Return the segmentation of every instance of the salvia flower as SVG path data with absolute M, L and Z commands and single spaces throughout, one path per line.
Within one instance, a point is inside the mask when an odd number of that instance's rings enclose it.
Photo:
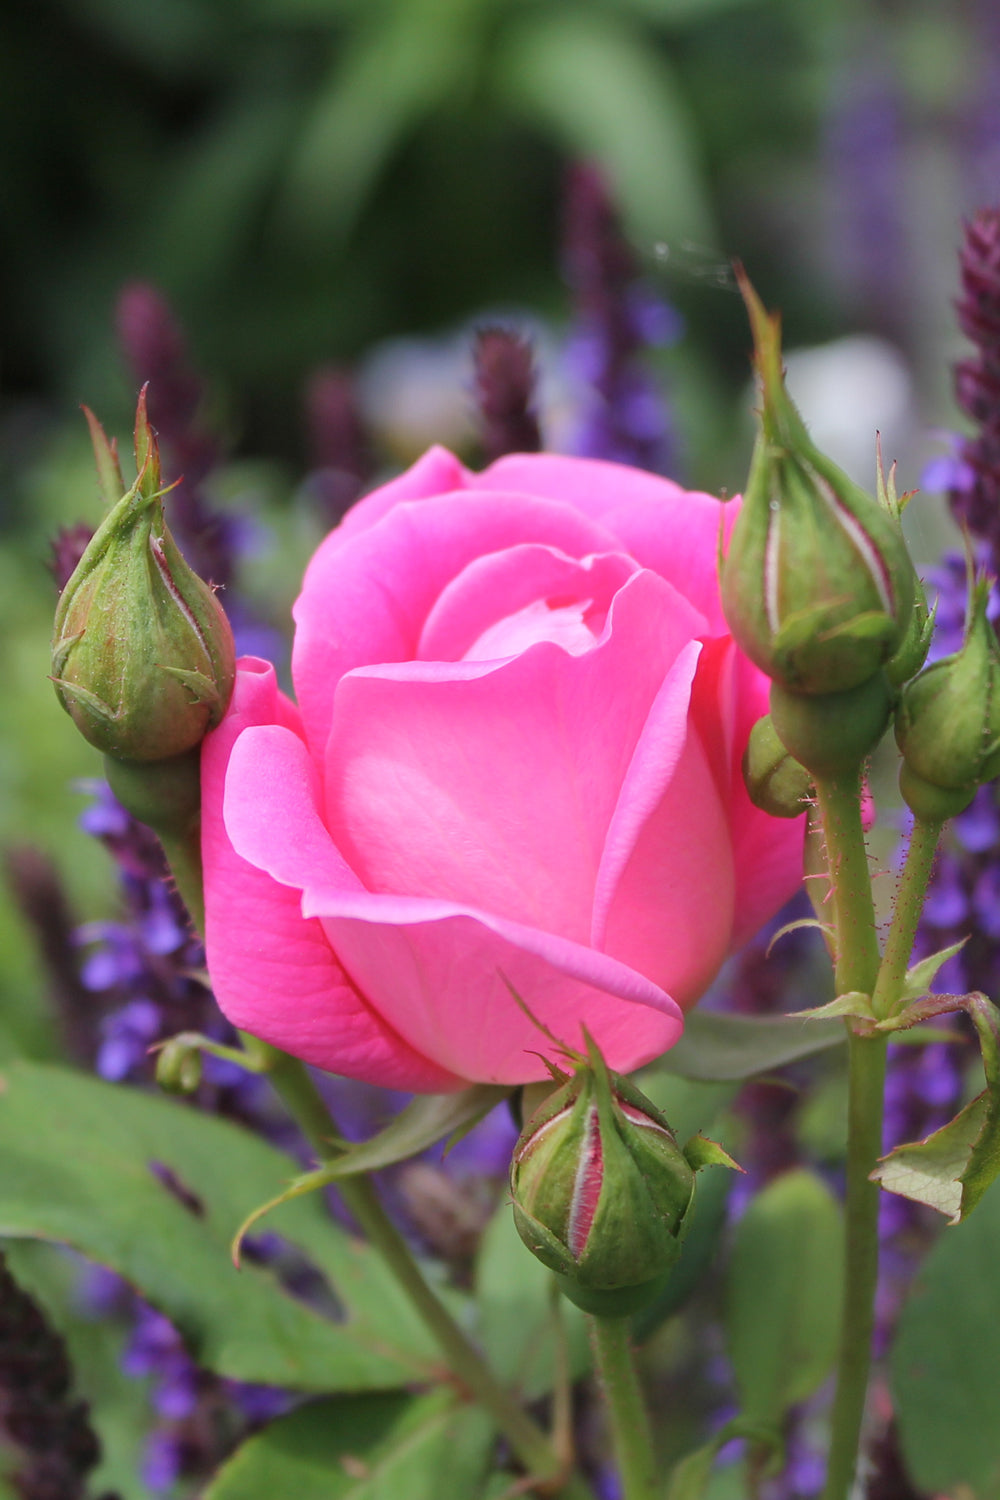
M 595 1051 L 588 1066 L 582 1066 L 540 1106 L 527 1124 L 515 1148 L 510 1174 L 516 1226 L 527 1247 L 558 1275 L 565 1295 L 590 1311 L 621 1316 L 642 1306 L 654 1294 L 679 1253 L 679 1237 L 693 1193 L 694 1175 L 664 1117 L 627 1078 L 609 1072 Z
M 542 446 L 536 410 L 536 374 L 531 342 L 510 329 L 498 326 L 480 328 L 475 335 L 473 352 L 475 391 L 479 412 L 484 453 L 490 463 L 509 453 L 539 451 Z
M 680 319 L 673 309 L 644 284 L 601 170 L 586 162 L 571 169 L 566 198 L 563 259 L 565 276 L 573 298 L 575 321 L 567 351 L 567 363 L 584 387 L 571 451 L 581 456 L 611 460 L 667 475 L 675 470 L 675 444 L 664 395 L 644 361 L 649 348 L 675 342 L 681 327 Z
M 202 492 L 203 481 L 220 460 L 220 444 L 216 433 L 201 419 L 206 402 L 204 382 L 190 360 L 185 333 L 159 289 L 146 282 L 130 282 L 121 289 L 115 314 L 121 350 L 138 386 L 148 385 L 149 413 L 163 451 L 164 472 L 171 489 L 170 520 L 183 553 L 197 573 L 218 587 L 232 583 L 246 522 L 210 506 Z
M 976 346 L 976 354 L 955 365 L 955 390 L 958 404 L 979 427 L 978 435 L 961 443 L 960 454 L 966 481 L 952 489 L 949 497 L 954 516 L 975 534 L 987 540 L 993 553 L 993 567 L 1000 561 L 1000 208 L 981 209 L 967 226 L 960 255 L 961 297 L 957 305 L 959 326 Z
M 72 1397 L 70 1369 L 63 1338 L 51 1327 L 41 1307 L 18 1284 L 0 1256 L 0 1432 L 13 1443 L 18 1454 L 13 1480 L 16 1492 L 24 1500 L 86 1500 L 86 1477 L 100 1458 L 100 1445 L 89 1419 L 87 1404 Z

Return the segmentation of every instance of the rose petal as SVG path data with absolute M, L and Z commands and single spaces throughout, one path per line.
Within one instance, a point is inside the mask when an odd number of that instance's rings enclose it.
M 428 613 L 447 583 L 478 557 L 531 541 L 546 544 L 575 557 L 620 550 L 614 538 L 593 522 L 559 502 L 520 495 L 475 496 L 467 492 L 398 504 L 375 525 L 335 547 L 324 544 L 311 562 L 293 612 L 297 625 L 293 654 L 293 676 L 307 734 L 314 752 L 322 757 L 331 721 L 335 688 L 342 674 L 362 665 L 413 660 Z
M 468 475 L 472 489 L 516 491 L 565 501 L 614 534 L 627 553 L 674 584 L 706 618 L 711 634 L 726 633 L 719 595 L 716 564 L 721 530 L 727 539 L 739 511 L 737 502 L 724 504 L 706 493 L 686 491 L 671 481 L 627 466 L 596 460 L 548 454 L 516 455 L 505 456 L 480 473 Z
M 326 821 L 335 842 L 369 890 L 451 900 L 578 941 L 589 942 L 595 883 L 611 818 L 651 706 L 678 652 L 687 647 L 699 619 L 663 580 L 646 570 L 630 577 L 616 596 L 601 643 L 577 656 L 546 641 L 503 663 L 411 663 L 362 669 L 343 678 L 338 690 L 326 769 Z
M 728 952 L 732 921 L 734 877 L 727 819 L 700 740 L 688 717 L 690 690 L 701 646 L 692 642 L 679 656 L 656 699 L 625 776 L 609 832 L 597 882 L 592 943 L 653 978 L 683 1006 L 692 1004 L 703 992 Z
M 450 451 L 439 445 L 434 445 L 404 472 L 357 501 L 347 512 L 338 526 L 327 536 L 317 553 L 335 550 L 346 541 L 375 524 L 400 502 L 424 499 L 464 489 L 468 486 L 469 472 Z
M 240 738 L 230 759 L 226 804 L 227 831 L 243 859 L 287 886 L 295 902 L 300 889 L 305 917 L 318 917 L 351 978 L 377 1008 L 389 1034 L 405 1038 L 414 1054 L 434 1059 L 441 1073 L 471 1080 L 514 1084 L 548 1076 L 537 1053 L 558 1060 L 558 1048 L 518 1006 L 507 985 L 513 985 L 537 1018 L 562 1041 L 580 1049 L 586 1025 L 614 1068 L 631 1069 L 666 1050 L 679 1036 L 682 1024 L 678 1006 L 654 984 L 615 960 L 586 947 L 445 901 L 374 895 L 358 889 L 332 844 L 325 850 L 322 823 L 310 797 L 312 780 L 296 737 L 280 729 L 260 729 Z M 343 1043 L 332 1015 L 324 1010 L 308 1035 L 316 1062 L 335 1071 L 343 1065 Z M 294 1024 L 294 1006 L 280 1006 L 280 1025 Z M 410 1082 L 402 1087 L 439 1090 L 446 1082 Z M 275 828 L 293 830 L 293 836 L 275 839 Z M 271 772 L 260 778 L 261 765 L 270 758 Z
M 776 819 L 752 805 L 743 782 L 742 758 L 753 723 L 768 712 L 769 680 L 727 639 L 708 643 L 696 677 L 692 699 L 692 712 L 706 748 L 729 826 L 736 879 L 732 947 L 742 946 L 794 893 L 802 881 L 804 824 L 800 819 Z
M 244 733 L 277 735 L 290 754 L 279 766 L 257 763 L 265 782 L 276 773 L 290 791 L 296 785 L 289 766 L 294 761 L 307 783 L 313 779 L 299 734 L 297 710 L 278 692 L 271 664 L 243 660 L 232 707 L 223 723 L 205 739 L 202 755 L 203 821 L 202 842 L 206 896 L 206 945 L 214 989 L 221 1008 L 233 1024 L 328 1070 L 406 1090 L 435 1091 L 456 1088 L 463 1083 L 414 1051 L 363 1000 L 338 963 L 320 921 L 302 919 L 300 892 L 278 883 L 266 872 L 246 862 L 233 848 L 224 825 L 224 792 L 231 752 Z M 270 838 L 279 850 L 289 836 L 290 822 L 272 824 Z M 263 732 L 250 727 L 264 722 L 270 726 Z M 284 808 L 293 817 L 294 804 Z
M 605 554 L 576 559 L 554 548 L 535 544 L 525 544 L 477 558 L 445 586 L 429 612 L 416 653 L 423 660 L 456 661 L 466 658 L 488 630 L 538 602 L 578 600 L 590 604 L 592 638 L 600 635 L 613 597 L 628 577 L 637 571 L 637 565 L 623 554 Z M 487 652 L 477 647 L 474 659 L 484 659 Z
M 441 1066 L 474 1081 L 515 1084 L 549 1077 L 542 1058 L 564 1063 L 558 1048 L 535 1023 L 540 1022 L 559 1041 L 582 1052 L 587 1028 L 612 1068 L 625 1072 L 643 1065 L 672 1047 L 682 1033 L 682 1015 L 672 999 L 645 977 L 595 950 L 481 913 L 410 898 L 345 896 L 307 892 L 303 908 L 311 913 L 326 912 L 324 923 L 353 977 L 412 1045 L 436 1059 Z M 524 1014 L 507 985 L 520 996 L 536 1020 Z

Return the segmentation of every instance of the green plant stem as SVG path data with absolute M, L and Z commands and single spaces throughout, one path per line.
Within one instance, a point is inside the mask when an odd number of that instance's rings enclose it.
M 389 1219 L 367 1175 L 342 1178 L 337 1184 L 345 1203 L 405 1290 L 445 1355 L 454 1375 L 491 1415 L 540 1488 L 565 1500 L 584 1500 L 590 1492 L 580 1479 L 564 1476 L 564 1464 L 546 1434 L 502 1386 L 423 1275 L 406 1242 Z M 336 1126 L 302 1063 L 281 1053 L 270 1072 L 270 1080 L 294 1119 L 321 1158 L 328 1160 L 339 1155 Z
M 655 1482 L 655 1466 L 649 1423 L 643 1396 L 637 1377 L 631 1344 L 629 1319 L 589 1315 L 588 1319 L 597 1366 L 605 1394 L 615 1453 L 618 1464 L 624 1500 L 657 1500 L 658 1491 Z
M 200 819 L 194 821 L 185 834 L 179 837 L 156 830 L 179 894 L 197 931 L 204 935 L 205 925 L 205 911 L 200 843 Z
M 938 844 L 942 825 L 917 819 L 913 827 L 893 913 L 893 917 L 872 999 L 873 1010 L 880 1020 L 892 1015 L 898 1011 L 908 967 Z
M 835 984 L 838 995 L 854 991 L 872 995 L 880 962 L 869 868 L 860 812 L 860 776 L 859 772 L 851 776 L 816 781 L 816 791 L 826 845 L 832 892 L 833 913 L 836 936 Z
M 882 1036 L 861 1036 L 851 1033 L 849 1037 L 849 1085 L 844 1298 L 837 1382 L 833 1410 L 830 1451 L 823 1500 L 846 1500 L 854 1484 L 869 1376 L 879 1255 L 878 1232 L 879 1187 L 868 1178 L 881 1151 L 883 1105 L 887 1042 Z
M 878 1267 L 878 1187 L 868 1179 L 881 1149 L 886 1049 L 885 1037 L 859 1035 L 849 1027 L 849 1082 L 844 1295 L 837 1380 L 824 1500 L 846 1500 L 854 1481 L 869 1377 Z M 880 962 L 869 869 L 860 814 L 860 775 L 817 782 L 817 796 L 824 829 L 831 882 L 836 936 L 835 985 L 838 994 L 856 991 L 872 996 L 877 982 Z

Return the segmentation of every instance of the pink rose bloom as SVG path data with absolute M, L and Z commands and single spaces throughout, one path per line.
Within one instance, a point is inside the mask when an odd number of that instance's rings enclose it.
M 559 1049 L 512 998 L 512 988 L 554 1037 L 579 1048 L 586 1026 L 615 1070 L 628 1071 L 660 1055 L 679 1039 L 684 1017 L 725 960 L 794 890 L 802 872 L 802 825 L 755 811 L 743 788 L 739 763 L 752 722 L 767 710 L 767 681 L 733 645 L 721 612 L 716 574 L 720 521 L 732 522 L 734 507 L 622 465 L 544 455 L 510 456 L 473 475 L 445 450 L 433 449 L 409 471 L 362 500 L 314 554 L 297 604 L 293 672 L 298 708 L 279 692 L 271 666 L 245 658 L 229 714 L 205 742 L 202 765 L 208 961 L 220 1006 L 234 1024 L 325 1070 L 410 1091 L 447 1091 L 478 1080 L 512 1085 L 540 1079 Z

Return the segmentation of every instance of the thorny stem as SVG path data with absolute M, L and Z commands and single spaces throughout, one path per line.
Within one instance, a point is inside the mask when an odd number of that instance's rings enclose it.
M 605 1394 L 624 1500 L 657 1500 L 656 1470 L 648 1418 L 634 1363 L 628 1318 L 592 1316 L 588 1318 L 598 1371 Z
M 824 1500 L 846 1500 L 854 1481 L 868 1385 L 878 1267 L 878 1186 L 868 1179 L 881 1149 L 886 1047 L 885 1037 L 857 1035 L 849 1026 L 849 1084 L 844 1295 L 836 1394 L 833 1407 L 831 1441 Z M 869 869 L 860 812 L 860 772 L 851 776 L 818 781 L 816 789 L 826 842 L 835 917 L 835 981 L 837 995 L 853 991 L 873 995 L 880 963 Z

